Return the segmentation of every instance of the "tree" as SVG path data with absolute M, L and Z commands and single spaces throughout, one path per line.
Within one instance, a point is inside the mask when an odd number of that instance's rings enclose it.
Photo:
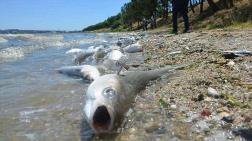
M 233 1 L 234 0 L 220 0 L 221 2 L 224 6 L 224 8 L 230 8 L 234 6 Z
M 200 0 L 200 14 L 204 13 L 203 12 L 203 8 L 204 0 Z
M 218 11 L 219 9 L 219 7 L 212 1 L 214 0 L 207 0 L 208 3 L 210 7 L 213 11 L 214 12 Z
M 160 0 L 159 2 L 161 3 L 162 11 L 162 13 L 163 19 L 168 20 L 168 12 L 169 0 Z

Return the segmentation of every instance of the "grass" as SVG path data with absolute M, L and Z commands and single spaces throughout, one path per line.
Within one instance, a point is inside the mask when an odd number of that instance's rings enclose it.
M 249 3 L 245 1 L 247 0 L 243 0 L 235 3 L 233 8 L 229 9 L 222 9 L 214 13 L 211 10 L 208 6 L 207 2 L 205 2 L 204 7 L 204 11 L 200 16 L 199 9 L 200 11 L 199 5 L 194 8 L 196 13 L 192 13 L 192 12 L 189 7 L 189 13 L 188 13 L 192 30 L 208 30 L 221 28 L 230 29 L 251 29 L 252 27 L 252 3 Z M 164 22 L 162 18 L 158 18 L 157 21 L 158 28 L 154 29 L 149 28 L 148 32 L 166 32 L 170 31 L 172 26 L 171 18 L 172 16 L 170 12 L 169 14 L 168 21 Z M 114 29 L 109 28 L 105 28 L 93 31 L 94 32 L 120 32 L 131 31 L 130 29 L 123 25 L 120 26 Z M 178 21 L 179 29 L 183 29 L 183 21 L 180 17 Z M 138 23 L 133 23 L 133 30 L 141 31 L 142 30 L 137 28 Z
M 252 28 L 252 21 L 247 21 L 249 22 L 234 22 L 230 25 L 225 28 L 232 29 L 245 29 Z
M 221 94 L 220 97 L 221 98 L 227 101 L 227 104 L 233 107 L 247 108 L 250 107 L 249 103 L 243 103 L 236 99 L 233 95 L 229 94 Z

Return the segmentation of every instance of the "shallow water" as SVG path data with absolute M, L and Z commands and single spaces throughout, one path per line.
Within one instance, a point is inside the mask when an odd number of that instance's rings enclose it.
M 56 73 L 55 70 L 60 67 L 73 64 L 71 57 L 64 53 L 72 47 L 87 48 L 90 46 L 97 46 L 101 44 L 107 44 L 109 45 L 117 41 L 120 35 L 114 34 L 94 34 L 76 33 L 74 34 L 1 34 L 0 51 L 0 136 L 0 140 L 35 140 L 33 141 L 42 140 L 81 140 L 80 135 L 86 136 L 90 136 L 89 131 L 85 129 L 85 133 L 80 134 L 81 128 L 87 128 L 82 124 L 82 107 L 84 99 L 83 96 L 88 85 L 83 83 L 82 81 L 66 77 Z

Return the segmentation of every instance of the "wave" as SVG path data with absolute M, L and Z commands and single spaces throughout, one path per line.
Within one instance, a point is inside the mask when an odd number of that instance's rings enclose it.
M 58 42 L 54 42 L 56 43 L 48 44 L 40 44 L 24 46 L 14 46 L 6 48 L 0 50 L 0 62 L 1 62 L 9 60 L 16 60 L 23 57 L 27 54 L 31 53 L 36 50 L 45 49 L 53 46 L 55 47 L 59 47 L 64 45 L 64 43 Z
M 38 44 L 44 44 L 54 46 L 63 46 L 80 45 L 94 43 L 100 44 L 109 42 L 100 35 L 98 35 L 94 38 L 88 38 L 82 37 L 84 38 L 79 38 L 72 40 L 67 40 L 64 38 L 64 34 L 1 34 L 0 37 L 0 42 L 5 42 L 9 40 L 15 41 L 19 41 L 32 42 Z
M 7 59 L 16 59 L 20 58 L 24 56 L 24 52 L 23 48 L 19 47 L 9 47 L 11 48 L 7 48 L 0 50 L 0 60 L 3 61 Z
M 41 114 L 43 112 L 47 112 L 47 110 L 43 108 L 41 109 L 35 109 L 31 107 L 28 107 L 27 110 L 26 110 L 19 112 L 20 118 L 19 117 L 20 122 L 30 123 L 32 119 L 36 118 L 34 116 Z
M 0 43 L 4 43 L 9 41 L 4 38 L 0 36 Z
M 59 41 L 63 41 L 64 39 L 63 35 L 55 34 L 50 34 L 52 35 L 46 34 L 1 34 L 0 36 L 0 40 L 2 38 L 9 40 L 14 40 L 33 42 L 48 42 Z
M 81 44 L 94 43 L 106 43 L 109 41 L 102 39 L 104 38 L 93 38 L 89 39 L 84 39 L 76 40 L 77 43 Z
M 104 47 L 101 45 L 107 45 L 107 46 L 112 43 L 110 41 L 110 43 L 103 37 L 105 36 L 96 36 L 92 38 L 91 38 L 87 36 L 83 36 L 83 38 L 77 38 L 76 40 L 74 35 L 72 40 L 68 40 L 64 38 L 65 34 L 0 34 L 0 42 L 2 41 L 3 42 L 8 41 L 8 44 L 4 45 L 5 46 L 0 47 L 0 62 L 3 62 L 11 60 L 16 60 L 25 56 L 25 55 L 41 49 L 51 48 L 55 47 L 58 48 L 66 47 L 77 48 L 86 48 L 84 49 L 88 51 L 92 51 L 99 50 L 97 49 Z M 91 47 L 86 47 L 88 46 L 93 46 Z
M 39 41 L 48 42 L 59 41 L 63 41 L 64 40 L 64 36 L 62 35 L 35 35 L 37 36 L 33 36 L 33 37 L 29 39 L 32 41 Z

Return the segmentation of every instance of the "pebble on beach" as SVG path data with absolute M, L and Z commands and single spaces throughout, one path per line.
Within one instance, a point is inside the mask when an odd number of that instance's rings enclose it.
M 219 93 L 217 92 L 218 91 L 213 88 L 209 87 L 208 90 L 208 96 L 213 97 L 218 97 L 219 95 Z

